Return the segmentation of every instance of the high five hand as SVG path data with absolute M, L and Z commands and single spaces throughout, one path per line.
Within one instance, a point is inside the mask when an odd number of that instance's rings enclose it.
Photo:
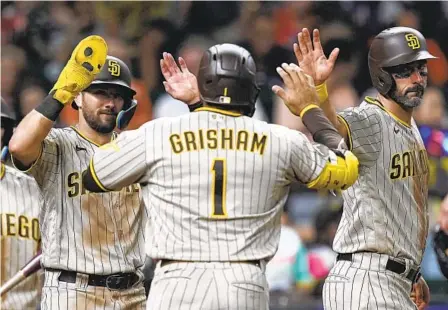
M 319 30 L 314 29 L 313 34 L 313 42 L 311 39 L 310 33 L 307 28 L 303 28 L 302 31 L 298 33 L 298 44 L 294 43 L 293 47 L 296 58 L 301 69 L 307 74 L 312 77 L 316 85 L 320 85 L 326 81 L 333 70 L 339 52 L 339 48 L 335 48 L 331 53 L 328 59 L 325 55 L 321 44 Z
M 182 101 L 188 105 L 196 103 L 200 100 L 200 96 L 197 79 L 195 75 L 189 71 L 185 61 L 182 57 L 179 57 L 180 68 L 170 53 L 163 52 L 163 59 L 160 59 L 160 64 L 162 75 L 164 76 L 165 80 L 163 84 L 167 93 L 171 95 L 174 98 Z

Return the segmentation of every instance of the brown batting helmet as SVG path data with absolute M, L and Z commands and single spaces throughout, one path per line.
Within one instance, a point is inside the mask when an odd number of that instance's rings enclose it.
M 370 74 L 373 85 L 382 95 L 386 95 L 392 87 L 394 81 L 391 75 L 384 68 L 405 64 L 420 60 L 432 59 L 437 58 L 429 53 L 427 49 L 426 39 L 420 32 L 412 28 L 406 27 L 393 27 L 383 31 L 376 36 L 371 44 L 368 56 L 368 62 Z

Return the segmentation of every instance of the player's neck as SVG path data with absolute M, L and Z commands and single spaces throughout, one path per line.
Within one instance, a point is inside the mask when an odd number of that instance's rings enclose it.
M 402 121 L 408 124 L 412 123 L 411 122 L 413 112 L 412 108 L 411 110 L 406 110 L 404 109 L 394 101 L 379 94 L 378 99 L 383 106 Z
M 84 122 L 80 120 L 78 124 L 75 126 L 80 133 L 88 139 L 99 145 L 103 145 L 111 141 L 112 136 L 114 132 L 106 133 L 100 133 L 91 128 L 84 120 Z

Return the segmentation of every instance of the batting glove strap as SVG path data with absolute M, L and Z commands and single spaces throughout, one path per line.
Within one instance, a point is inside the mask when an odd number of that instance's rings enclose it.
M 48 119 L 52 121 L 56 121 L 60 113 L 63 109 L 64 108 L 64 104 L 63 104 L 54 98 L 54 92 L 51 92 L 35 110 L 40 113 Z

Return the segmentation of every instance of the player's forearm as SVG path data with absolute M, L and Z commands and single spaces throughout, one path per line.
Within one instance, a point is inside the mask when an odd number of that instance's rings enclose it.
M 302 111 L 301 116 L 303 123 L 311 133 L 314 141 L 324 145 L 331 149 L 338 150 L 347 150 L 348 148 L 344 140 L 340 134 L 329 120 L 325 115 L 322 109 L 315 105 L 311 105 Z
M 28 167 L 35 162 L 41 152 L 42 142 L 48 134 L 53 126 L 54 122 L 53 120 L 48 118 L 49 113 L 56 113 L 52 110 L 62 110 L 63 105 L 59 103 L 49 95 L 45 98 L 43 103 L 39 107 L 32 111 L 20 122 L 13 135 L 9 144 L 9 149 L 14 159 L 16 164 L 19 163 L 25 167 Z
M 330 104 L 329 99 L 329 97 L 322 102 L 320 104 L 321 109 L 323 110 L 325 115 L 330 121 L 338 131 L 343 138 L 347 141 L 347 132 L 346 128 L 342 122 L 338 119 L 336 111 L 334 107 Z

